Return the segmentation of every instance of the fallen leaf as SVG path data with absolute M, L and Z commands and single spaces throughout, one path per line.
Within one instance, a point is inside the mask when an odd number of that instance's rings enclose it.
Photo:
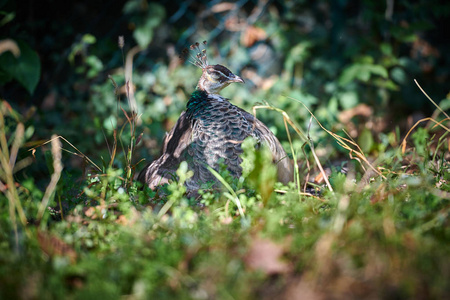
M 68 257 L 71 263 L 75 263 L 77 256 L 75 250 L 63 241 L 58 237 L 42 231 L 38 231 L 37 235 L 39 244 L 42 251 L 50 257 L 57 256 Z
M 250 269 L 263 271 L 265 274 L 270 275 L 284 273 L 288 272 L 291 269 L 288 263 L 281 260 L 284 250 L 284 246 L 276 243 L 268 239 L 255 238 L 252 242 L 248 253 L 244 260 L 246 264 Z
M 369 106 L 365 104 L 359 104 L 357 106 L 345 111 L 341 112 L 338 117 L 339 121 L 345 124 L 349 123 L 352 118 L 358 115 L 361 116 L 366 117 L 370 117 L 373 113 L 373 109 Z
M 248 26 L 243 32 L 241 36 L 241 43 L 246 47 L 250 47 L 260 40 L 264 40 L 267 38 L 267 34 L 264 29 L 258 27 L 252 26 Z

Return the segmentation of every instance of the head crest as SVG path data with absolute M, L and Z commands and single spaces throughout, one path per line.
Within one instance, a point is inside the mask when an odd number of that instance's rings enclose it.
M 200 68 L 204 69 L 205 68 L 209 65 L 208 62 L 207 58 L 206 49 L 205 47 L 207 43 L 206 41 L 203 41 L 203 49 L 200 49 L 200 45 L 197 41 L 196 43 L 191 45 L 190 48 L 190 52 L 187 48 L 183 49 L 182 54 L 180 57 L 181 58 Z M 186 59 L 189 54 L 189 59 Z

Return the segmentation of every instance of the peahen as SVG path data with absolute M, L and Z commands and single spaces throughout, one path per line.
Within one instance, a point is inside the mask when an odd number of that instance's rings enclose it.
M 262 144 L 267 145 L 272 152 L 273 162 L 277 164 L 278 174 L 278 180 L 284 183 L 291 181 L 293 176 L 293 167 L 286 153 L 278 140 L 270 130 L 259 120 L 253 115 L 230 103 L 229 100 L 219 95 L 220 91 L 231 83 L 244 83 L 244 80 L 222 65 L 209 65 L 205 50 L 200 51 L 199 42 L 191 46 L 191 50 L 198 51 L 195 56 L 191 55 L 192 63 L 203 70 L 203 72 L 196 89 L 192 94 L 186 106 L 186 111 L 182 112 L 176 124 L 166 136 L 163 146 L 162 155 L 143 169 L 139 175 L 138 179 L 153 189 L 158 186 L 169 182 L 182 161 L 187 161 L 188 167 L 194 174 L 186 183 L 187 191 L 195 193 L 204 182 L 217 182 L 215 176 L 208 170 L 207 165 L 218 171 L 221 162 L 225 164 L 231 175 L 237 177 L 241 175 L 242 170 L 240 165 L 242 161 L 239 155 L 243 152 L 241 145 L 244 139 L 250 136 L 256 140 L 257 147 Z M 186 48 L 184 54 L 188 53 Z

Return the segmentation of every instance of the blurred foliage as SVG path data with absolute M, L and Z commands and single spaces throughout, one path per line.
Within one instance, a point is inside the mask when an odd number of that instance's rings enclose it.
M 445 30 L 450 13 L 450 4 L 439 1 L 228 1 L 75 1 L 0 0 L 0 150 L 0 299 L 33 298 L 227 299 L 281 299 L 303 294 L 318 298 L 448 299 L 449 257 L 448 203 L 450 188 L 448 123 L 412 82 L 415 78 L 445 112 L 449 110 L 450 35 Z M 246 85 L 232 85 L 221 93 L 237 105 L 251 111 L 252 106 L 265 102 L 289 114 L 296 128 L 309 134 L 322 164 L 328 168 L 334 192 L 324 191 L 318 196 L 299 195 L 296 187 L 274 184 L 274 171 L 265 152 L 251 152 L 250 140 L 245 146 L 244 175 L 233 180 L 224 168 L 219 175 L 228 186 L 222 192 L 206 187 L 197 200 L 185 197 L 183 182 L 190 176 L 181 165 L 177 179 L 165 188 L 165 195 L 141 188 L 132 175 L 159 154 L 165 133 L 176 122 L 200 76 L 200 70 L 179 60 L 181 50 L 193 42 L 207 40 L 209 62 L 223 64 L 245 79 Z M 291 128 L 286 132 L 282 115 L 273 110 L 257 109 L 257 113 L 299 162 L 302 185 L 307 171 L 307 160 L 313 164 L 312 152 Z M 375 177 L 361 160 L 342 161 L 355 156 L 312 121 L 306 105 L 326 129 L 356 141 L 382 176 Z M 63 137 L 62 173 L 54 190 L 48 187 L 58 159 L 47 142 L 54 133 Z M 411 132 L 407 132 L 417 121 L 428 116 L 443 126 L 423 122 Z M 50 201 L 43 217 L 38 214 L 47 196 Z M 124 36 L 124 47 L 118 47 L 118 36 Z M 408 133 L 404 150 L 400 141 Z M 295 137 L 290 146 L 287 133 Z M 138 116 L 130 111 L 135 104 Z
M 14 79 L 18 81 L 31 95 L 34 91 L 40 78 L 40 73 L 41 65 L 37 53 L 30 48 L 29 45 L 19 40 L 16 45 L 19 50 L 15 56 L 11 51 L 0 56 L 0 84 L 4 84 Z

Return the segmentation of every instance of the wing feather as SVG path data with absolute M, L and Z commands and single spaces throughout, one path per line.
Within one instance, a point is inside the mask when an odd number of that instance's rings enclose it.
M 180 162 L 184 160 L 184 150 L 188 147 L 191 142 L 192 130 L 191 122 L 187 118 L 185 112 L 182 112 L 176 124 L 175 125 L 166 136 L 163 145 L 163 153 L 161 157 L 148 164 L 140 173 L 138 177 L 139 181 L 144 182 L 152 189 L 159 185 L 165 184 L 174 177 L 175 172 Z

